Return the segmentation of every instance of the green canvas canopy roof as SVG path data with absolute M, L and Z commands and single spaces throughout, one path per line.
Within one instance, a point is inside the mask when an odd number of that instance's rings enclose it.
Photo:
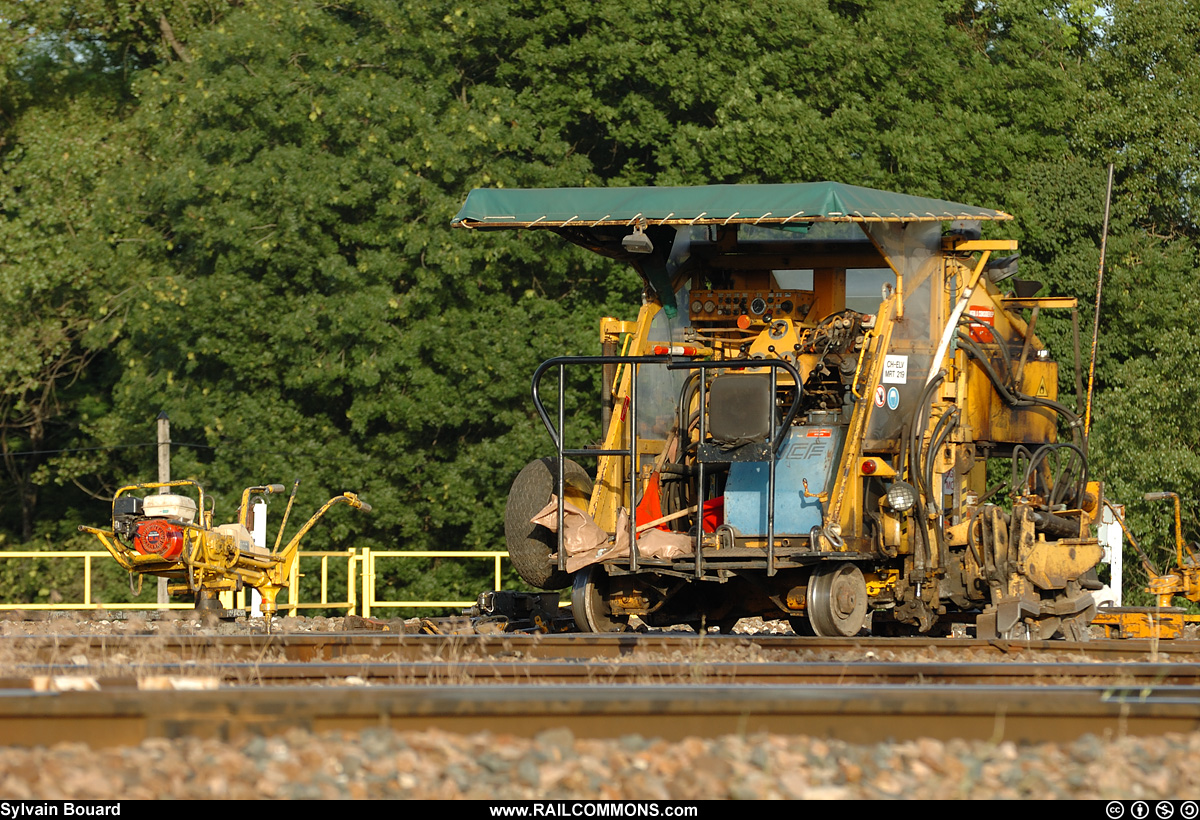
M 473 189 L 451 225 L 472 228 L 587 228 L 631 225 L 645 220 L 649 225 L 762 224 L 781 225 L 822 221 L 865 222 L 923 222 L 957 220 L 1008 220 L 1012 217 L 1004 212 L 947 201 L 890 192 L 826 181 L 814 183 L 673 187 L 517 189 Z

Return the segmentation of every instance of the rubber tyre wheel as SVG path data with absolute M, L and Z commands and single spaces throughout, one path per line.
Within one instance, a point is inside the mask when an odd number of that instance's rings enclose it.
M 558 570 L 549 557 L 557 551 L 557 539 L 555 534 L 545 527 L 533 524 L 530 520 L 548 504 L 557 487 L 557 461 L 553 456 L 530 462 L 520 471 L 510 489 L 505 510 L 505 538 L 511 562 L 522 579 L 533 587 L 545 590 L 560 590 L 571 585 L 572 580 L 569 574 Z M 564 482 L 584 495 L 590 495 L 593 482 L 581 466 L 570 460 L 564 460 Z

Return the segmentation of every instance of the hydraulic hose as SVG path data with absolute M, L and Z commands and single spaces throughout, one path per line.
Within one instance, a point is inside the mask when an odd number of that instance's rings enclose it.
M 996 346 L 1005 362 L 1005 370 L 1008 378 L 1005 381 L 1006 385 L 1011 385 L 1015 372 L 1010 351 L 1008 350 L 1007 345 L 1002 342 L 998 342 Z M 960 318 L 959 326 L 966 327 L 975 326 L 986 328 L 988 332 L 994 332 L 995 328 L 971 316 L 964 316 Z
M 1074 494 L 1072 506 L 1076 508 L 1086 488 L 1088 474 L 1087 460 L 1081 449 L 1073 444 L 1064 442 L 1043 445 L 1030 456 L 1030 460 L 1021 481 L 1021 486 L 1028 486 L 1031 479 L 1037 468 L 1051 453 L 1064 448 L 1071 450 L 1079 457 L 1081 468 L 1081 479 L 1073 483 Z M 1052 476 L 1051 490 L 1047 502 L 1052 507 L 1063 502 L 1064 482 L 1059 480 L 1069 476 L 1070 461 L 1057 474 Z
M 1072 436 L 1077 446 L 1081 446 L 1080 417 L 1069 409 L 1056 401 L 1026 395 L 1017 391 L 1010 391 L 996 373 L 989 359 L 979 346 L 965 334 L 960 332 L 957 337 L 963 348 L 979 362 L 1003 401 L 1011 407 L 1036 406 L 1045 406 L 1062 415 L 1068 422 L 1072 429 Z
M 914 410 L 912 421 L 908 429 L 907 457 L 908 461 L 908 474 L 917 488 L 920 507 L 915 524 L 923 554 L 919 555 L 919 569 L 938 567 L 942 545 L 941 532 L 936 532 L 939 554 L 935 556 L 929 542 L 926 524 L 928 515 L 927 504 L 931 494 L 929 486 L 925 482 L 924 472 L 921 468 L 921 443 L 926 423 L 925 416 L 931 402 L 933 393 L 945 379 L 946 371 L 942 368 L 923 388 Z
M 936 456 L 944 442 L 955 426 L 959 412 L 957 407 L 940 418 L 931 436 L 929 446 L 923 459 L 924 481 L 931 504 L 935 498 L 940 520 L 942 513 L 942 508 L 940 488 L 934 488 L 933 471 L 933 466 Z M 939 522 L 934 528 L 935 537 L 938 548 L 938 565 L 940 565 L 941 557 L 945 554 L 946 548 L 943 528 Z
M 978 500 L 976 508 L 968 522 L 967 533 L 967 541 L 969 550 L 979 566 L 986 570 L 984 559 L 976 546 L 974 538 L 974 528 L 975 522 L 987 503 L 996 493 L 1004 487 L 1005 483 L 1001 481 L 988 490 L 983 497 Z
M 960 412 L 958 408 L 954 408 L 940 418 L 931 436 L 930 444 L 925 453 L 923 460 L 923 465 L 926 485 L 933 491 L 933 467 L 936 456 L 946 439 L 957 424 L 958 417 Z

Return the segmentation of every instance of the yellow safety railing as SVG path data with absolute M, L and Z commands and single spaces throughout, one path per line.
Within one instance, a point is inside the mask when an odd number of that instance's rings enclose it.
M 91 586 L 93 559 L 100 558 L 112 563 L 112 557 L 106 550 L 94 551 L 0 551 L 0 560 L 31 559 L 77 559 L 83 561 L 83 600 L 79 602 L 62 601 L 57 603 L 22 603 L 0 602 L 0 607 L 12 610 L 67 610 L 90 609 L 125 610 L 150 610 L 159 609 L 160 605 L 156 603 L 138 603 L 96 602 L 92 600 Z M 194 606 L 190 603 L 173 603 L 166 606 L 171 609 L 190 609 Z
M 287 588 L 280 597 L 279 612 L 295 617 L 299 615 L 299 610 L 322 609 L 344 609 L 346 614 L 355 614 L 357 603 L 356 571 L 360 558 L 355 547 L 340 551 L 327 551 L 297 552 L 297 559 L 292 565 Z M 320 558 L 320 600 L 313 602 L 301 602 L 299 591 L 299 578 L 306 574 L 299 571 L 305 559 Z M 329 558 L 345 558 L 347 563 L 345 600 L 330 600 Z M 250 608 L 252 589 L 243 589 L 234 595 L 230 593 L 221 593 L 222 605 L 245 610 Z
M 376 564 L 379 559 L 404 558 L 447 558 L 483 560 L 492 560 L 494 564 L 494 579 L 493 590 L 501 590 L 501 560 L 508 557 L 508 551 L 387 551 L 364 548 L 360 559 L 363 564 L 362 586 L 363 584 L 362 609 L 363 617 L 370 617 L 372 610 L 378 608 L 462 608 L 474 605 L 476 600 L 464 601 L 388 601 L 380 600 L 375 597 Z
M 452 559 L 489 560 L 493 562 L 493 590 L 501 589 L 501 561 L 509 556 L 507 551 L 388 551 L 350 548 L 342 551 L 300 552 L 289 577 L 289 584 L 279 605 L 280 614 L 297 616 L 301 610 L 336 609 L 354 615 L 361 602 L 362 616 L 369 617 L 373 609 L 462 608 L 475 604 L 476 600 L 458 601 L 379 600 L 375 595 L 376 568 L 378 559 Z M 191 602 L 175 602 L 164 605 L 153 602 L 106 602 L 94 600 L 92 592 L 93 558 L 109 563 L 113 560 L 106 550 L 90 551 L 0 551 L 0 560 L 78 560 L 83 562 L 83 599 L 79 601 L 62 601 L 55 603 L 13 603 L 0 599 L 0 610 L 158 610 L 164 607 L 173 610 L 188 610 L 194 608 Z M 319 600 L 301 601 L 300 592 L 301 564 L 309 564 L 312 559 L 319 559 L 320 586 Z M 347 568 L 344 598 L 334 600 L 329 577 L 330 559 L 345 559 Z M 235 593 L 221 593 L 222 602 L 226 607 L 249 608 L 251 591 L 247 589 Z

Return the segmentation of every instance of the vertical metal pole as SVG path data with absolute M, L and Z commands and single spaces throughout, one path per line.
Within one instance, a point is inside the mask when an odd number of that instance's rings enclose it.
M 1085 453 L 1090 430 L 1091 409 L 1094 383 L 1095 363 L 1098 345 L 1098 335 L 1106 244 L 1111 200 L 1113 173 L 1113 163 L 1109 164 L 1104 220 L 1097 285 L 1094 318 L 1093 334 L 1083 432 L 1083 437 Z
M 614 408 L 614 401 L 613 392 L 617 368 L 615 364 L 602 364 L 601 429 L 606 435 L 609 429 Z M 602 356 L 616 356 L 620 352 L 616 341 L 603 341 L 602 346 Z
M 169 418 L 164 410 L 157 417 L 157 444 L 158 466 L 158 480 L 161 484 L 171 481 L 170 470 L 170 437 Z M 169 599 L 167 589 L 167 578 L 159 577 L 157 583 L 157 604 L 160 611 L 167 609 Z M 169 487 L 159 487 L 159 494 L 165 494 L 169 492 Z
M 289 601 L 289 615 L 294 618 L 298 616 L 299 590 L 299 554 L 296 559 L 292 564 L 289 579 L 288 593 Z
M 636 446 L 637 434 L 637 396 L 638 368 L 636 364 L 630 364 L 630 400 L 629 413 L 626 419 L 629 436 L 629 512 L 630 570 L 635 573 L 638 571 L 638 551 L 636 543 L 636 516 L 637 458 Z
M 565 364 L 560 363 L 558 367 L 559 382 L 558 403 L 557 460 L 556 492 L 557 496 L 557 525 L 558 565 L 561 571 L 566 571 L 566 556 L 564 535 L 565 517 L 565 459 L 564 455 L 565 439 Z
M 770 369 L 770 392 L 768 405 L 769 417 L 769 435 L 768 439 L 769 455 L 768 497 L 767 502 L 767 572 L 769 578 L 776 573 L 775 563 L 774 526 L 775 498 L 776 464 L 775 437 L 776 433 L 775 422 L 775 400 L 777 388 L 777 367 L 773 365 Z
M 253 525 L 251 535 L 253 544 L 260 549 L 266 550 L 267 524 L 267 505 L 266 500 L 260 497 L 253 503 L 251 516 Z M 249 601 L 249 617 L 262 617 L 261 605 L 262 597 L 258 589 L 252 587 L 243 591 L 243 607 L 248 593 Z
M 362 570 L 362 609 L 364 618 L 370 618 L 372 606 L 374 599 L 374 561 L 370 547 L 365 547 L 362 552 L 361 562 Z
M 697 451 L 697 486 L 696 499 L 697 503 L 696 518 L 695 569 L 695 578 L 700 580 L 703 576 L 702 550 L 705 480 L 704 460 L 701 456 L 701 451 L 704 445 L 707 430 L 706 423 L 707 401 L 707 369 L 701 368 L 701 378 L 699 384 L 699 435 Z

